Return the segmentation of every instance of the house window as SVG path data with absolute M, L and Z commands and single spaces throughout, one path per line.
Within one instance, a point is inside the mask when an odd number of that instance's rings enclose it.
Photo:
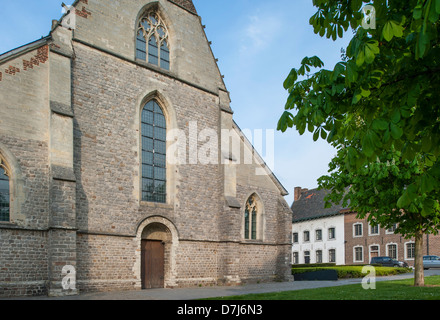
M 329 240 L 334 240 L 336 237 L 335 232 L 335 228 L 329 228 L 328 231 L 328 236 Z
M 393 224 L 393 225 L 392 227 L 387 229 L 386 232 L 388 234 L 394 234 L 397 228 L 397 224 Z
M 2 161 L 0 158 L 0 222 L 9 222 L 10 218 L 10 183 L 8 174 L 5 167 L 2 165 Z
M 310 251 L 305 251 L 304 254 L 304 263 L 306 264 L 310 264 Z
M 334 249 L 330 249 L 329 252 L 329 262 L 331 263 L 335 263 L 336 261 L 336 250 Z
M 257 227 L 258 229 L 258 221 L 259 211 L 257 199 L 256 195 L 252 195 L 247 201 L 246 203 L 245 212 L 245 219 L 244 224 L 245 226 L 244 231 L 245 235 L 245 239 L 254 240 L 256 240 L 258 236 Z
M 388 244 L 387 247 L 387 255 L 393 259 L 397 260 L 397 245 L 395 244 Z
M 361 237 L 363 235 L 362 224 L 363 223 L 357 223 L 353 225 L 354 233 L 354 237 Z
M 293 252 L 293 264 L 299 264 L 299 253 L 297 252 Z
M 323 257 L 322 252 L 322 250 L 317 250 L 316 253 L 316 263 L 321 263 L 323 262 L 322 257 Z
M 315 233 L 316 242 L 317 241 L 321 241 L 322 239 L 322 230 L 318 229 L 320 230 L 316 230 Z
M 415 257 L 415 243 L 407 243 L 406 246 L 406 259 L 414 259 Z
M 136 44 L 136 58 L 142 60 L 166 70 L 170 70 L 170 53 L 168 37 L 168 30 L 160 17 L 153 10 L 144 15 L 140 20 L 137 31 Z
M 299 241 L 298 233 L 293 233 L 293 243 L 298 243 Z
M 309 242 L 310 240 L 310 232 L 308 231 L 304 231 L 303 236 L 304 243 L 305 242 Z
M 166 203 L 166 122 L 164 114 L 161 108 L 155 100 L 150 100 L 145 106 L 142 112 L 142 172 L 142 200 L 145 201 L 159 203 Z
M 354 262 L 363 262 L 363 247 L 355 247 L 354 250 Z
M 379 233 L 379 227 L 377 224 L 376 226 L 370 225 L 370 235 L 378 235 Z

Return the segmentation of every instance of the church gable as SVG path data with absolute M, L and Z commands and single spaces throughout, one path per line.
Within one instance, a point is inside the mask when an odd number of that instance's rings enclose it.
M 74 25 L 70 26 L 73 30 L 73 41 L 83 43 L 99 50 L 105 51 L 146 67 L 150 67 L 157 71 L 165 72 L 166 74 L 217 94 L 219 90 L 226 90 L 222 76 L 219 70 L 192 0 L 178 0 L 138 1 L 128 0 L 114 1 L 92 0 L 78 0 L 73 5 L 74 14 L 63 16 L 60 25 L 65 25 L 69 18 L 74 18 Z M 146 13 L 154 12 L 160 21 L 150 21 L 141 26 Z M 165 63 L 166 67 L 161 66 L 161 57 Z M 152 28 L 156 34 L 152 39 Z M 166 38 L 160 37 L 166 34 Z

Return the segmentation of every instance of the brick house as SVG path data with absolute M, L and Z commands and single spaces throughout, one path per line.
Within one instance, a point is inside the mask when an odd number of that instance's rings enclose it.
M 367 219 L 357 219 L 355 213 L 346 213 L 345 218 L 346 264 L 369 264 L 372 257 L 383 256 L 389 256 L 394 259 L 401 261 L 407 262 L 409 266 L 414 266 L 415 246 L 414 239 L 406 239 L 399 234 L 395 234 L 394 229 L 396 228 L 385 229 L 378 226 L 374 227 L 370 225 Z M 424 235 L 424 255 L 440 255 L 440 235 Z
M 371 226 L 367 219 L 357 219 L 356 214 L 347 208 L 340 206 L 333 206 L 329 209 L 324 209 L 324 200 L 327 190 L 312 190 L 295 188 L 295 200 L 291 207 L 293 214 L 292 230 L 293 234 L 292 261 L 299 264 L 305 263 L 334 262 L 338 264 L 353 265 L 365 265 L 370 263 L 372 257 L 379 256 L 389 256 L 397 260 L 407 262 L 409 266 L 414 266 L 414 239 L 406 239 L 402 236 L 394 233 L 395 228 L 387 229 Z M 440 255 L 440 235 L 424 235 L 424 255 Z M 329 241 L 329 237 L 322 233 L 329 229 L 328 225 L 338 231 L 334 239 L 339 241 Z M 333 250 L 337 253 L 343 253 L 343 257 L 334 260 L 331 255 L 324 256 L 327 250 Z
M 253 148 L 233 119 L 229 95 L 192 0 L 133 1 L 76 0 L 60 21 L 55 21 L 48 36 L 0 55 L 0 296 L 25 295 L 64 295 L 87 291 L 136 289 L 220 284 L 233 285 L 251 281 L 290 280 L 291 211 L 284 199 L 287 192 Z

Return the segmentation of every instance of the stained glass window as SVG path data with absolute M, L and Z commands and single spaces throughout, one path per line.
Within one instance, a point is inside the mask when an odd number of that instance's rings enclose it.
M 8 222 L 10 218 L 10 185 L 9 178 L 6 171 L 2 166 L 1 163 L 1 159 L 0 162 L 0 221 L 3 222 Z
M 136 58 L 160 67 L 166 70 L 170 70 L 170 52 L 167 28 L 159 16 L 154 12 L 149 12 L 141 18 L 138 26 L 136 42 Z
M 254 195 L 250 197 L 246 203 L 245 214 L 245 220 L 244 233 L 245 239 L 256 240 L 257 238 L 258 213 L 257 202 L 255 197 Z
M 142 201 L 161 203 L 166 203 L 166 123 L 164 114 L 161 108 L 155 99 L 146 104 L 142 112 L 142 121 L 141 125 L 142 135 Z

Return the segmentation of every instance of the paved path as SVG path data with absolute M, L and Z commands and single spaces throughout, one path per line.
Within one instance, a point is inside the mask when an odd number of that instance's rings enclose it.
M 93 293 L 82 294 L 78 296 L 58 298 L 38 297 L 28 299 L 55 300 L 171 300 L 191 300 L 239 295 L 257 293 L 279 292 L 326 287 L 347 285 L 350 284 L 361 284 L 363 279 L 346 279 L 335 281 L 301 281 L 277 283 L 270 283 L 254 284 L 232 287 L 221 287 L 217 286 L 197 288 L 159 289 L 136 291 Z M 380 281 L 395 280 L 413 278 L 413 273 L 395 276 L 379 277 L 375 280 Z M 433 269 L 425 271 L 425 276 L 440 275 L 440 269 Z

